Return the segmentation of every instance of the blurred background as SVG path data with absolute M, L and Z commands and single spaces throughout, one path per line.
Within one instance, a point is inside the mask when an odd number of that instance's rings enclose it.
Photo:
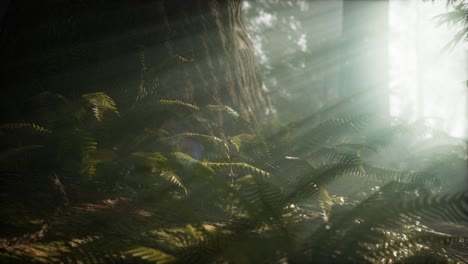
M 411 121 L 418 120 L 429 126 L 442 130 L 455 137 L 462 138 L 468 136 L 466 101 L 468 72 L 467 68 L 466 15 L 466 1 L 425 1 L 417 0 L 397 1 L 300 1 L 245 1 L 246 21 L 275 111 L 284 122 L 297 120 L 325 106 L 351 95 L 362 92 L 369 97 L 357 105 L 364 111 L 375 111 Z

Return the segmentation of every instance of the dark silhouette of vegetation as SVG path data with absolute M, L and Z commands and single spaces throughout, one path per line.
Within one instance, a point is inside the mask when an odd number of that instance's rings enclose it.
M 2 124 L 2 212 L 2 260 L 8 262 L 124 262 L 199 263 L 226 261 L 235 263 L 276 262 L 308 263 L 312 260 L 320 263 L 397 261 L 407 263 L 426 258 L 463 262 L 466 258 L 462 250 L 466 233 L 468 192 L 446 193 L 442 177 L 449 170 L 420 167 L 418 171 L 394 167 L 371 160 L 380 155 L 388 156 L 401 148 L 390 145 L 428 132 L 416 125 L 401 124 L 381 129 L 372 116 L 338 117 L 325 120 L 311 120 L 268 131 L 255 129 L 230 107 L 222 105 L 199 106 L 175 100 L 148 100 L 130 109 L 119 109 L 110 97 L 101 92 L 83 95 L 78 101 L 70 101 L 57 94 L 43 93 L 33 100 L 40 108 L 36 111 L 37 117 L 22 123 Z M 443 164 L 465 160 L 457 144 L 444 143 L 433 146 L 453 149 L 453 156 L 429 155 Z M 242 128 L 243 134 L 230 134 L 216 117 L 219 113 Z M 419 155 L 416 145 L 408 156 L 414 159 L 427 159 Z M 367 190 L 360 193 L 349 192 L 350 189 Z

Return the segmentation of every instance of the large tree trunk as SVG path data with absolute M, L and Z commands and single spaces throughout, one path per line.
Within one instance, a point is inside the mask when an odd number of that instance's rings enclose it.
M 167 72 L 168 86 L 175 85 L 182 87 L 186 90 L 178 93 L 186 95 L 186 100 L 201 102 L 210 97 L 213 102 L 230 105 L 240 110 L 243 116 L 254 121 L 265 116 L 267 108 L 262 89 L 262 84 L 256 63 L 252 45 L 243 22 L 241 0 L 221 1 L 214 1 L 198 0 L 196 1 L 167 1 L 165 5 L 166 24 L 166 32 L 172 32 L 166 43 L 169 54 L 189 58 L 190 62 L 184 64 L 180 73 L 172 71 Z M 172 81 L 175 76 L 181 76 L 176 84 Z
M 226 104 L 238 110 L 246 119 L 256 122 L 266 117 L 268 108 L 252 45 L 243 22 L 241 0 L 202 0 L 130 1 L 116 0 L 112 1 L 100 0 L 75 1 L 71 0 L 24 1 L 18 0 L 12 2 L 5 16 L 1 52 L 4 62 L 1 69 L 2 85 L 8 89 L 9 100 L 43 90 L 54 91 L 70 96 L 77 96 L 81 93 L 102 90 L 125 96 L 128 101 L 135 101 L 147 96 L 185 100 L 197 104 Z M 7 114 L 15 109 L 11 102 L 9 107 L 4 103 L 2 114 Z

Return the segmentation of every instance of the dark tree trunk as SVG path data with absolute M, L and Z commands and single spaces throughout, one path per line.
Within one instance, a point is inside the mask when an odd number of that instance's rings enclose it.
M 186 100 L 196 102 L 211 102 L 229 105 L 239 110 L 244 117 L 255 122 L 259 118 L 263 118 L 266 113 L 267 107 L 262 88 L 262 83 L 255 60 L 254 50 L 244 25 L 242 11 L 242 4 L 240 0 L 222 1 L 214 1 L 198 0 L 196 1 L 165 1 L 163 16 L 164 15 L 166 30 L 169 34 L 165 44 L 169 55 L 181 59 L 179 55 L 188 60 L 179 67 L 164 72 L 165 86 L 164 90 L 171 90 L 176 92 L 170 97 L 177 97 L 177 94 L 183 94 Z
M 1 55 L 3 59 L 1 70 L 2 84 L 10 101 L 10 107 L 2 103 L 2 115 L 15 111 L 14 99 L 42 91 L 54 91 L 73 97 L 85 92 L 106 91 L 129 102 L 133 102 L 147 96 L 162 98 L 179 99 L 198 104 L 226 104 L 239 111 L 246 119 L 256 122 L 262 120 L 268 112 L 263 85 L 255 60 L 254 51 L 243 22 L 241 0 L 199 0 L 187 1 L 177 0 L 155 1 L 92 0 L 82 1 L 67 0 L 27 1 L 16 0 L 12 2 L 5 15 Z

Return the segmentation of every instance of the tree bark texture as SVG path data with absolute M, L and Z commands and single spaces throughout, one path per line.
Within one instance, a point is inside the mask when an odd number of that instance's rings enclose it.
M 14 110 L 15 97 L 33 94 L 42 91 L 58 92 L 71 97 L 93 91 L 105 91 L 127 102 L 140 100 L 148 96 L 164 99 L 178 99 L 197 104 L 226 104 L 239 111 L 244 118 L 257 123 L 267 116 L 269 107 L 255 58 L 254 50 L 243 22 L 242 0 L 167 0 L 153 1 L 143 0 L 135 1 L 113 0 L 55 0 L 37 1 L 17 0 L 11 2 L 2 22 L 1 47 L 2 64 L 1 69 L 2 85 L 11 101 L 2 105 L 2 115 Z

